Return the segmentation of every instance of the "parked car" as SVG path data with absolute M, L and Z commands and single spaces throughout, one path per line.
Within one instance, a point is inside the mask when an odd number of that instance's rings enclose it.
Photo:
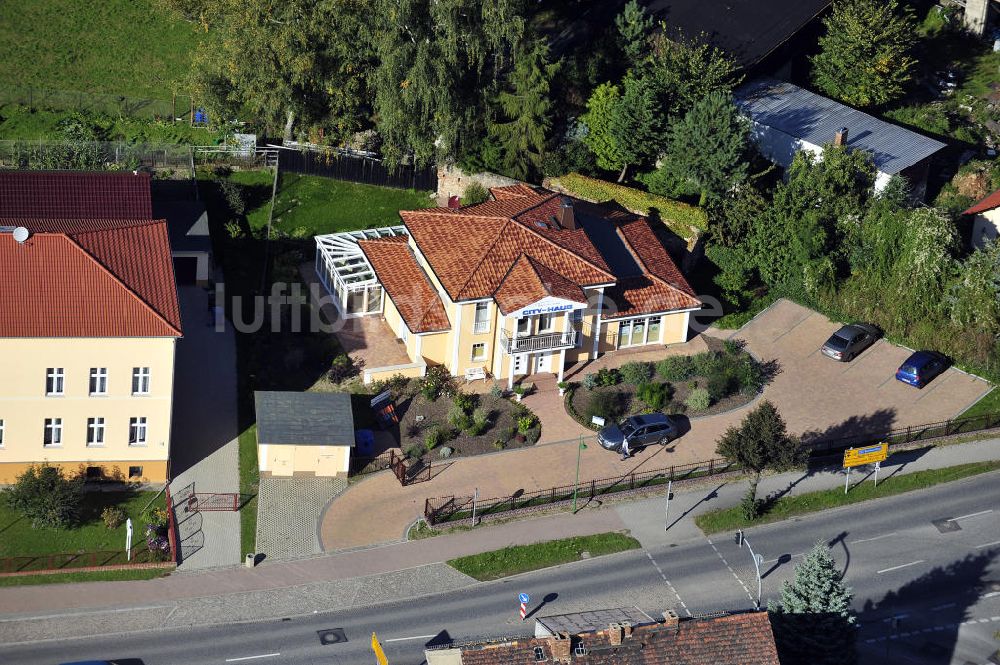
M 679 429 L 676 422 L 669 416 L 661 413 L 653 413 L 633 416 L 618 424 L 609 425 L 600 430 L 598 434 L 598 442 L 603 448 L 617 452 L 621 452 L 624 441 L 628 439 L 630 452 L 635 453 L 652 444 L 665 444 L 679 436 Z
M 821 349 L 823 354 L 837 361 L 848 362 L 859 355 L 881 337 L 882 333 L 876 326 L 863 323 L 844 325 L 832 335 L 824 344 Z
M 907 358 L 896 372 L 895 379 L 921 389 L 934 378 L 945 370 L 949 364 L 947 357 L 934 351 L 917 351 Z

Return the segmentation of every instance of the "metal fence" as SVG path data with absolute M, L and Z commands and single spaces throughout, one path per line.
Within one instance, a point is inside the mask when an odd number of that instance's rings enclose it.
M 171 554 L 151 552 L 144 541 L 131 549 L 131 558 L 127 557 L 124 549 L 113 551 L 99 551 L 49 554 L 43 555 L 0 558 L 0 573 L 19 573 L 51 571 L 70 571 L 77 568 L 143 564 L 172 561 Z
M 190 121 L 194 109 L 194 101 L 188 95 L 176 95 L 169 99 L 160 99 L 144 96 L 136 96 L 94 93 L 29 86 L 0 86 L 0 104 L 18 104 L 30 107 L 59 111 L 75 111 L 127 116 L 142 119 L 149 119 L 171 121 Z
M 288 149 L 280 149 L 279 158 L 279 167 L 281 171 L 320 176 L 345 181 L 402 189 L 433 190 L 437 189 L 437 179 L 436 170 L 432 167 L 416 168 L 412 166 L 400 166 L 391 170 L 380 160 L 372 158 L 342 153 L 334 149 L 323 151 Z
M 864 433 L 828 438 L 824 436 L 811 441 L 808 435 L 803 438 L 813 455 L 823 455 L 833 454 L 846 449 L 886 441 L 893 445 L 897 445 L 979 431 L 1000 427 L 1000 413 L 987 413 L 976 416 L 955 418 L 949 420 L 897 428 L 887 428 L 883 430 L 871 430 Z
M 138 168 L 190 170 L 194 167 L 192 147 L 184 145 L 128 144 L 121 142 L 85 142 L 30 140 L 0 140 L 0 168 L 24 170 L 134 170 Z

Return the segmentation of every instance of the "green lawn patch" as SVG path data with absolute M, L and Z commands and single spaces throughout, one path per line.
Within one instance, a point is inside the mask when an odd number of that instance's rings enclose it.
M 169 571 L 164 569 L 150 568 L 128 569 L 90 572 L 76 572 L 52 574 L 0 577 L 0 587 L 6 587 L 28 585 L 55 584 L 85 582 L 145 580 L 157 578 L 166 575 Z
M 155 121 L 124 116 L 86 113 L 82 115 L 92 125 L 102 140 L 120 141 L 128 143 L 218 145 L 224 142 L 224 133 L 202 127 L 193 127 L 186 122 Z M 59 123 L 73 115 L 73 111 L 55 111 L 39 108 L 31 109 L 25 106 L 12 104 L 0 105 L 0 140 L 48 140 L 57 141 L 66 137 Z
M 185 21 L 160 0 L 103 0 L 99 2 L 81 2 L 77 0 L 33 0 L 29 2 L 0 2 L 0 73 L 0 88 L 36 86 L 66 90 L 148 97 L 170 100 L 173 92 L 187 92 L 183 83 L 200 40 L 208 37 L 197 24 Z
M 610 532 L 595 535 L 562 539 L 521 546 L 511 546 L 498 550 L 450 560 L 447 563 L 457 570 L 480 581 L 490 580 L 579 560 L 582 552 L 588 552 L 592 557 L 641 548 L 640 543 L 633 537 L 618 532 Z
M 985 415 L 986 414 L 993 414 L 1000 413 L 1000 389 L 994 388 L 977 402 L 959 416 L 961 418 L 967 418 Z
M 256 424 L 252 424 L 239 435 L 239 472 L 241 497 L 246 501 L 240 509 L 241 531 L 241 554 L 256 552 L 256 534 L 259 480 L 259 470 L 257 453 Z
M 780 498 L 767 508 L 764 516 L 752 521 L 743 518 L 740 506 L 713 511 L 697 516 L 695 522 L 704 533 L 709 534 L 761 525 L 809 513 L 926 488 L 936 485 L 1000 469 L 1000 460 L 966 464 L 899 475 L 880 481 L 877 490 L 871 480 L 851 487 L 846 495 L 842 488 L 812 492 L 796 496 Z

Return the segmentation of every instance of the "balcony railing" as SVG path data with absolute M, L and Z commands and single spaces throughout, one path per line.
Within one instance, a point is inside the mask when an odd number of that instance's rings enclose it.
M 474 323 L 473 334 L 481 334 L 489 332 L 490 328 L 490 323 L 489 319 L 484 321 L 477 321 Z
M 564 332 L 549 333 L 530 336 L 519 336 L 513 339 L 504 332 L 501 336 L 501 344 L 505 352 L 509 354 L 515 354 L 573 347 L 577 345 L 577 331 L 572 330 Z

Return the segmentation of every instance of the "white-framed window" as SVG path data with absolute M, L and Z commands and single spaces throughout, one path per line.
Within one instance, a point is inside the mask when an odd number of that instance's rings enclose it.
M 530 331 L 531 319 L 528 317 L 522 317 L 517 320 L 517 325 L 516 330 L 518 337 L 523 336 L 530 335 L 531 329 Z
M 107 394 L 108 373 L 107 368 L 90 368 L 89 389 L 89 395 L 103 395 Z
M 400 339 L 403 344 L 406 344 L 408 340 L 408 329 L 405 323 L 401 323 L 400 330 Z
M 132 395 L 144 395 L 150 393 L 150 371 L 149 367 L 134 367 L 132 377 Z
M 4 444 L 5 436 L 5 429 L 4 420 L 0 418 L 0 448 L 3 448 Z
M 584 309 L 576 309 L 572 311 L 572 322 L 576 324 L 583 322 L 584 313 Z
M 129 424 L 129 445 L 139 446 L 146 445 L 147 441 L 147 421 L 146 417 L 131 417 Z
M 87 425 L 87 446 L 103 446 L 105 439 L 105 418 L 101 417 L 88 418 Z
M 47 368 L 46 379 L 46 395 L 64 395 L 64 368 Z
M 476 304 L 475 308 L 474 331 L 475 334 L 480 334 L 488 332 L 490 323 L 489 318 L 489 302 L 481 302 Z
M 474 362 L 486 361 L 486 343 L 475 343 L 472 345 L 471 360 Z
M 57 447 L 62 445 L 62 418 L 46 418 L 44 422 L 44 431 L 43 446 L 50 447 Z
M 550 313 L 538 314 L 538 329 L 540 333 L 545 332 L 551 331 L 553 326 L 553 315 Z

